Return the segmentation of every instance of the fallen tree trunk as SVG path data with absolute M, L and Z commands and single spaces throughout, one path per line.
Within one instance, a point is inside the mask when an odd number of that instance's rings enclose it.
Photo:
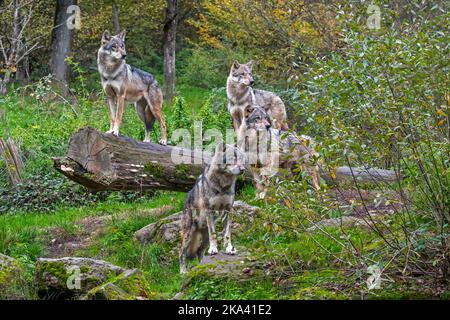
M 57 170 L 76 182 L 92 190 L 139 190 L 158 189 L 180 191 L 187 191 L 191 189 L 196 179 L 200 174 L 203 168 L 203 158 L 209 158 L 209 153 L 204 154 L 190 150 L 150 143 L 139 142 L 130 138 L 122 136 L 118 137 L 100 132 L 93 128 L 88 127 L 81 129 L 71 137 L 66 158 L 54 158 L 54 166 Z M 177 164 L 173 162 L 172 155 L 181 153 L 191 155 L 189 164 Z
M 209 153 L 150 143 L 139 142 L 127 137 L 118 137 L 102 133 L 93 128 L 82 128 L 71 137 L 66 158 L 54 158 L 54 168 L 70 179 L 94 191 L 107 190 L 134 190 L 143 191 L 153 189 L 180 191 L 189 191 L 204 168 L 204 160 L 208 160 L 211 156 Z M 387 170 L 352 168 L 355 178 L 360 181 L 382 180 L 388 182 L 395 181 L 396 177 L 395 172 Z M 334 181 L 338 182 L 348 179 L 353 179 L 350 168 L 346 167 L 341 167 L 335 170 L 335 179 L 329 173 L 323 172 L 322 177 L 329 182 Z M 174 155 L 181 155 L 185 157 L 183 163 L 174 162 Z M 247 171 L 246 177 L 251 180 L 251 174 Z
M 330 171 L 326 171 L 323 169 L 321 169 L 321 174 L 324 179 L 329 183 L 354 183 L 355 179 L 359 183 L 373 182 L 380 183 L 380 182 L 387 183 L 392 183 L 396 182 L 400 178 L 395 171 L 382 169 L 373 168 L 369 168 L 353 167 L 342 166 L 335 169 L 332 175 Z

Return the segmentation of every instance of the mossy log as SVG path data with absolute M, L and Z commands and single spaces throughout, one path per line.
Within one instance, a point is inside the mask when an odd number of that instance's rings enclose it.
M 110 134 L 102 133 L 93 128 L 88 127 L 81 129 L 71 137 L 68 148 L 67 156 L 63 158 L 54 158 L 54 167 L 60 172 L 72 180 L 94 191 L 107 190 L 138 190 L 143 191 L 151 189 L 158 189 L 180 191 L 187 191 L 191 189 L 203 168 L 202 157 L 209 159 L 209 152 L 203 155 L 199 152 L 168 146 L 164 146 L 157 144 L 141 142 L 122 136 L 117 137 Z M 185 155 L 191 152 L 191 163 L 173 163 L 172 154 L 181 154 Z
M 211 155 L 207 152 L 201 152 L 182 148 L 149 143 L 139 142 L 130 138 L 122 136 L 118 137 L 100 132 L 93 128 L 88 127 L 81 129 L 71 137 L 68 148 L 67 156 L 62 158 L 54 158 L 54 168 L 70 179 L 94 191 L 109 190 L 133 190 L 144 191 L 154 189 L 181 191 L 187 191 L 191 189 L 203 169 L 205 162 Z M 340 167 L 335 170 L 333 179 L 328 172 L 322 172 L 322 177 L 329 183 L 355 179 L 360 182 L 377 181 L 394 182 L 397 178 L 395 172 L 387 170 Z M 178 155 L 184 154 L 184 163 L 173 162 L 173 154 Z M 245 178 L 251 181 L 251 172 L 246 172 Z

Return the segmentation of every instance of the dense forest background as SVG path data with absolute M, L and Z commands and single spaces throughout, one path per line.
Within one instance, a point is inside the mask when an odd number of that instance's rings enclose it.
M 220 275 L 211 278 L 200 272 L 193 275 L 185 293 L 187 298 L 279 298 L 296 299 L 449 297 L 450 248 L 449 235 L 450 210 L 449 1 L 389 0 L 372 1 L 224 0 L 196 1 L 174 0 L 119 1 L 45 0 L 1 0 L 0 5 L 0 181 L 0 252 L 18 260 L 26 271 L 26 281 L 0 297 L 36 298 L 32 283 L 37 258 L 73 255 L 101 258 L 128 268 L 140 268 L 158 298 L 169 298 L 179 291 L 182 284 L 173 243 L 157 242 L 147 245 L 136 245 L 132 238 L 136 230 L 161 218 L 146 215 L 149 209 L 172 204 L 169 214 L 180 210 L 185 194 L 173 192 L 90 192 L 54 172 L 52 157 L 65 155 L 70 135 L 82 127 L 91 126 L 105 132 L 110 123 L 97 69 L 96 55 L 103 31 L 108 30 L 115 34 L 126 28 L 127 63 L 154 74 L 164 91 L 164 111 L 170 136 L 177 127 L 192 130 L 194 120 L 202 120 L 204 128 L 230 128 L 231 120 L 226 108 L 225 82 L 232 62 L 254 60 L 255 87 L 270 90 L 278 94 L 286 104 L 290 128 L 315 137 L 324 168 L 333 176 L 337 166 L 370 167 L 392 170 L 398 175 L 395 183 L 346 181 L 343 185 L 324 186 L 320 193 L 313 192 L 302 175 L 274 183 L 268 199 L 256 201 L 252 185 L 244 187 L 237 198 L 259 207 L 261 212 L 250 221 L 237 217 L 241 226 L 247 226 L 237 237 L 238 245 L 256 261 L 255 274 L 245 278 Z M 122 134 L 138 139 L 143 139 L 144 130 L 135 112 L 129 108 L 125 113 Z M 86 233 L 93 234 L 84 221 L 107 215 L 121 216 L 101 226 L 103 231 L 88 241 Z M 365 283 L 375 268 L 383 280 L 380 290 Z M 158 126 L 152 132 L 152 141 L 159 140 Z M 68 21 L 74 28 L 65 28 Z

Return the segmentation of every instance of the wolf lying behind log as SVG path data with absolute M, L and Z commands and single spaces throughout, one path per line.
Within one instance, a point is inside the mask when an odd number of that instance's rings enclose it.
M 245 108 L 245 120 L 242 124 L 238 132 L 238 145 L 249 157 L 249 161 L 256 185 L 257 191 L 257 196 L 261 199 L 265 197 L 269 180 L 271 176 L 275 176 L 280 168 L 286 169 L 288 174 L 292 176 L 297 167 L 311 176 L 313 185 L 316 190 L 320 190 L 320 178 L 318 161 L 319 155 L 315 149 L 315 142 L 311 137 L 304 135 L 298 136 L 291 132 L 286 132 L 278 130 L 272 127 L 272 120 L 268 113 L 264 108 L 254 105 L 250 105 Z

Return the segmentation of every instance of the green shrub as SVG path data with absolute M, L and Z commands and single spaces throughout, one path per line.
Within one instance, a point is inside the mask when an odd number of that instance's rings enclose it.
M 231 117 L 226 107 L 226 99 L 224 93 L 224 89 L 216 89 L 206 98 L 202 105 L 197 112 L 194 119 L 195 121 L 200 122 L 201 120 L 203 132 L 204 134 L 207 129 L 216 129 L 220 131 L 225 139 L 226 130 L 232 127 Z
M 212 89 L 226 86 L 226 80 L 228 76 L 231 64 L 235 60 L 244 61 L 251 60 L 244 55 L 234 51 L 223 50 L 199 47 L 189 49 L 185 49 L 181 53 L 177 67 L 179 78 L 182 83 L 197 87 Z
M 443 239 L 448 238 L 450 217 L 450 151 L 448 91 L 448 36 L 442 32 L 448 24 L 448 13 L 443 13 L 437 8 L 422 12 L 414 12 L 417 22 L 398 25 L 395 14 L 387 10 L 383 12 L 384 29 L 373 31 L 351 21 L 340 21 L 343 49 L 323 56 L 317 55 L 307 70 L 298 75 L 302 79 L 297 88 L 297 93 L 290 90 L 281 93 L 287 100 L 294 113 L 297 127 L 301 132 L 315 136 L 320 146 L 321 157 L 325 165 L 333 168 L 338 166 L 373 167 L 395 170 L 402 180 L 390 185 L 381 182 L 371 185 L 383 195 L 396 193 L 399 198 L 393 208 L 395 214 L 385 222 L 371 222 L 376 235 L 372 242 L 379 249 L 378 254 L 369 251 L 360 256 L 363 262 L 376 261 L 386 264 L 386 257 L 392 257 L 391 268 L 419 266 L 432 269 L 438 274 L 449 272 L 449 261 L 441 257 L 448 256 L 448 246 Z M 308 216 L 311 221 L 323 219 L 323 215 L 334 216 L 333 202 L 319 202 L 317 197 L 291 191 L 302 189 L 302 185 L 284 181 L 276 186 L 277 198 L 282 199 L 290 197 L 289 203 L 317 212 Z M 420 259 L 410 259 L 408 245 Z M 363 186 L 355 183 L 352 187 L 357 194 Z M 354 247 L 355 243 L 347 240 L 344 245 Z M 369 206 L 369 201 L 357 199 Z M 430 18 L 424 24 L 425 16 Z
M 192 125 L 192 114 L 190 109 L 187 104 L 185 99 L 181 96 L 177 96 L 174 100 L 170 113 L 166 120 L 167 120 L 168 133 L 169 137 L 170 137 L 174 130 L 182 128 L 190 129 Z

